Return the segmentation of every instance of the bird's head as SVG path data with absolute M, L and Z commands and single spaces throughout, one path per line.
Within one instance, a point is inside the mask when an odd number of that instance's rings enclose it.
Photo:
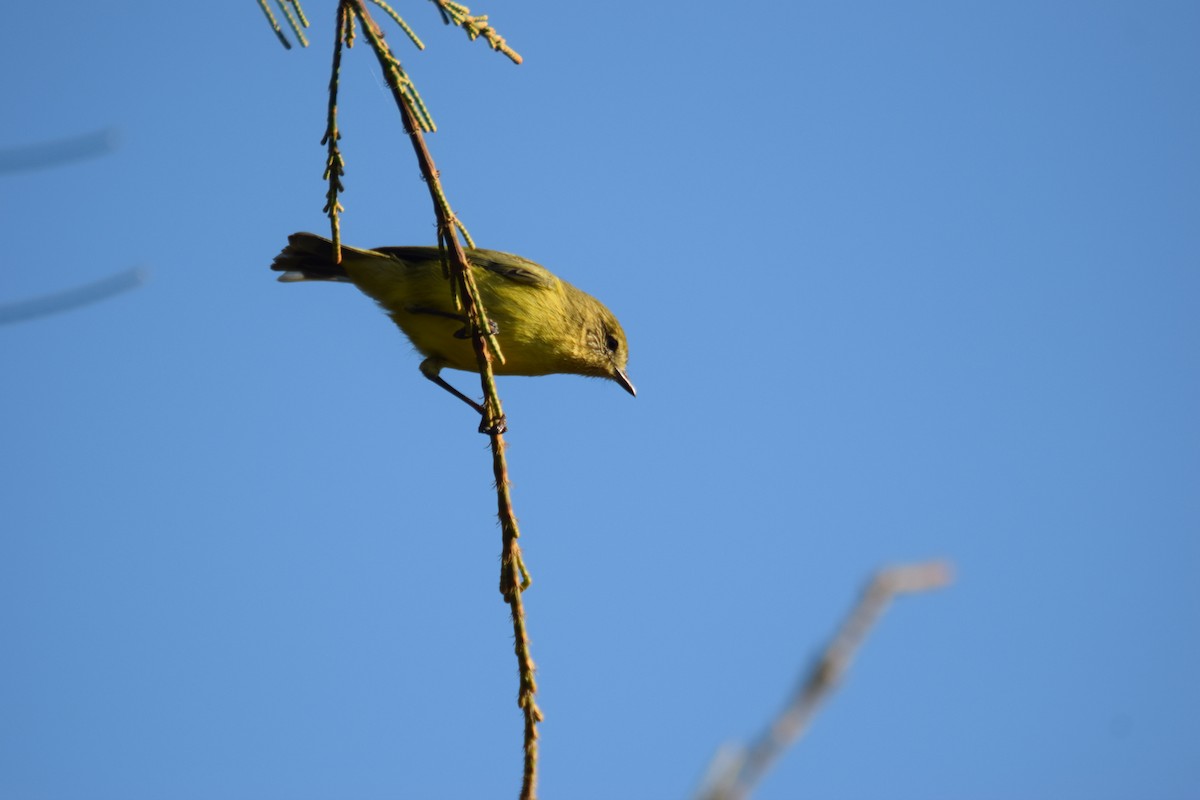
M 636 390 L 626 371 L 629 353 L 625 333 L 614 315 L 598 301 L 594 301 L 595 305 L 585 327 L 584 358 L 586 365 L 585 374 L 611 379 L 636 398 Z

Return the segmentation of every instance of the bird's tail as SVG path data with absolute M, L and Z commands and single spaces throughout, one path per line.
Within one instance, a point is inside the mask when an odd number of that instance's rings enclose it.
M 311 233 L 299 232 L 289 236 L 288 244 L 274 259 L 270 269 L 283 273 L 277 279 L 282 282 L 294 282 L 310 280 L 339 281 L 345 282 L 350 280 L 342 265 L 334 262 L 333 248 L 331 240 Z M 343 251 L 358 252 L 343 245 Z

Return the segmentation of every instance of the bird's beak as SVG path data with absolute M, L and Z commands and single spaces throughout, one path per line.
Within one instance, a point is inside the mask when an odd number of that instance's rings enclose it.
M 637 394 L 636 389 L 624 371 L 619 368 L 614 368 L 614 372 L 613 379 L 617 382 L 628 392 L 635 398 Z

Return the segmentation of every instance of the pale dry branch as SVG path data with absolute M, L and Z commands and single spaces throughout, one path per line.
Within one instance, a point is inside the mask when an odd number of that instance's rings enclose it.
M 712 761 L 697 796 L 698 800 L 745 800 L 780 755 L 808 729 L 819 707 L 837 688 L 870 630 L 897 595 L 934 590 L 948 585 L 952 579 L 952 567 L 946 562 L 928 562 L 887 568 L 879 571 L 867 584 L 858 601 L 833 638 L 802 677 L 788 703 L 748 747 L 729 745 L 722 747 Z

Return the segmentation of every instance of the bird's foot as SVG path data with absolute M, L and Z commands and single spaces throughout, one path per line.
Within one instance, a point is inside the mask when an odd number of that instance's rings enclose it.
M 486 412 L 481 415 L 481 421 L 478 429 L 480 433 L 491 436 L 503 434 L 507 431 L 507 426 L 506 417 L 502 414 L 497 418 L 490 417 Z
M 471 337 L 472 331 L 469 325 L 467 325 L 454 333 L 455 338 L 462 339 L 467 339 Z M 499 328 L 495 321 L 489 319 L 488 322 L 490 335 L 499 335 Z

